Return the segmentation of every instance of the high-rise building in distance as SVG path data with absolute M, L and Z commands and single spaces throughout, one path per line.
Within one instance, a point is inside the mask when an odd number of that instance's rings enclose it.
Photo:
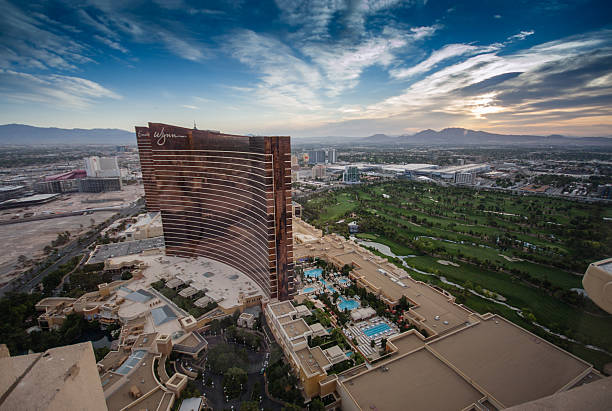
M 318 164 L 325 163 L 325 160 L 326 154 L 325 150 L 313 150 L 308 152 L 308 163 L 311 164 Z
M 145 148 L 141 152 L 141 163 L 152 166 L 147 173 L 152 182 L 145 194 L 148 204 L 157 204 L 161 213 L 167 255 L 190 257 L 202 256 L 228 264 L 252 278 L 271 299 L 289 300 L 294 294 L 291 189 L 291 168 L 290 137 L 274 137 L 229 135 L 211 131 L 190 129 L 149 122 L 149 127 L 136 127 L 141 139 L 147 138 L 149 142 L 139 140 L 139 147 Z M 147 150 L 150 145 L 150 155 Z

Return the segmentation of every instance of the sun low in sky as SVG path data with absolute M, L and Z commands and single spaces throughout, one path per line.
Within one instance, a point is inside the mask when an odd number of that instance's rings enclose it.
M 298 136 L 364 136 L 377 133 L 404 134 L 427 128 L 463 127 L 501 133 L 560 134 L 579 136 L 612 136 L 612 7 L 608 1 L 569 0 L 459 1 L 421 0 L 387 1 L 204 1 L 170 0 L 0 1 L 0 122 L 71 128 L 124 128 L 153 121 L 192 126 L 194 119 L 200 127 L 235 133 L 274 134 Z

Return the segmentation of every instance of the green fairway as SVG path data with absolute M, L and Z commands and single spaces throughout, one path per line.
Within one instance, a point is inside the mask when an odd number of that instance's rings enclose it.
M 612 318 L 571 290 L 581 288 L 581 277 L 589 263 L 607 257 L 612 247 L 612 221 L 603 220 L 612 214 L 609 208 L 599 204 L 587 204 L 535 196 L 522 196 L 455 187 L 444 187 L 404 180 L 349 187 L 332 192 L 320 193 L 304 202 L 304 218 L 318 227 L 348 235 L 346 224 L 354 220 L 358 222 L 360 231 L 357 237 L 389 246 L 395 255 L 417 255 L 405 260 L 409 265 L 480 292 L 485 289 L 503 296 L 507 304 L 534 314 L 537 323 L 585 344 L 591 344 L 612 352 Z M 410 271 L 414 278 L 447 288 L 454 293 L 460 293 L 466 305 L 478 312 L 494 312 L 551 340 L 599 366 L 612 360 L 609 356 L 560 339 L 536 327 L 511 309 L 444 284 L 435 277 Z M 459 266 L 439 264 L 441 260 L 451 261 Z M 388 200 L 382 197 L 383 193 L 389 195 Z

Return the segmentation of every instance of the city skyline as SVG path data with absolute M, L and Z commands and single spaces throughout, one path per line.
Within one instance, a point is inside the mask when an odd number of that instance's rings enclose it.
M 602 1 L 489 2 L 486 6 L 476 2 L 391 1 L 310 3 L 283 1 L 259 3 L 233 2 L 208 3 L 203 9 L 194 2 L 175 0 L 113 4 L 96 0 L 81 2 L 34 2 L 24 5 L 2 0 L 0 47 L 0 122 L 71 128 L 113 127 L 130 130 L 133 123 L 143 123 L 149 118 L 190 127 L 194 121 L 229 133 L 296 136 L 402 134 L 429 128 L 462 127 L 499 133 L 560 134 L 579 136 L 609 136 L 612 123 L 610 108 L 612 77 L 611 9 Z

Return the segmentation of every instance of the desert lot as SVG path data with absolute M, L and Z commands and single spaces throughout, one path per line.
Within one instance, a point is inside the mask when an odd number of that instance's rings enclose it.
M 22 254 L 30 259 L 43 257 L 43 248 L 56 239 L 59 233 L 69 231 L 72 238 L 88 231 L 93 224 L 99 224 L 117 212 L 110 209 L 110 211 L 97 211 L 90 214 L 71 216 L 10 224 L 0 226 L 0 236 L 5 244 L 0 250 L 0 286 L 18 275 L 21 271 L 17 266 L 17 258 Z M 93 193 L 71 193 L 62 195 L 59 199 L 48 203 L 35 206 L 3 210 L 0 215 L 0 220 L 11 220 L 16 216 L 21 219 L 26 213 L 30 216 L 42 216 L 52 214 L 57 214 L 90 209 L 112 207 L 125 207 L 144 195 L 142 186 L 136 185 L 124 186 L 121 192 Z

